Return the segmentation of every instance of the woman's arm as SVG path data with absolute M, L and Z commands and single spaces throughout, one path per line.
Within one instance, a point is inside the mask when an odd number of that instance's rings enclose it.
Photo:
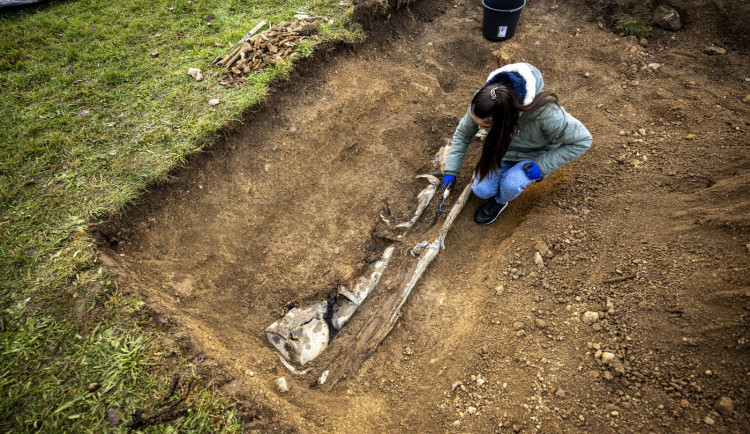
M 547 176 L 567 163 L 572 161 L 581 155 L 589 149 L 592 143 L 593 139 L 590 133 L 584 125 L 577 119 L 568 113 L 560 106 L 555 106 L 553 112 L 548 116 L 543 116 L 542 123 L 542 130 L 552 143 L 560 143 L 560 146 L 553 149 L 537 158 L 536 161 L 540 168 L 543 176 Z
M 454 134 L 451 145 L 448 151 L 445 174 L 458 175 L 462 166 L 468 146 L 474 136 L 478 132 L 479 127 L 473 120 L 470 113 L 471 107 L 469 107 L 466 114 L 461 120 Z

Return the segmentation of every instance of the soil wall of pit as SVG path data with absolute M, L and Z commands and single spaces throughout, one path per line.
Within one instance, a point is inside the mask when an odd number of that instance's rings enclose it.
M 503 43 L 491 43 L 481 36 L 482 9 L 479 3 L 422 1 L 405 6 L 371 28 L 369 42 L 315 58 L 319 64 L 307 64 L 276 90 L 267 104 L 207 153 L 195 158 L 166 185 L 155 188 L 136 206 L 101 230 L 101 257 L 118 276 L 119 285 L 143 297 L 159 321 L 215 385 L 242 404 L 249 429 L 370 431 L 398 430 L 486 432 L 496 430 L 594 431 L 747 430 L 747 344 L 749 191 L 748 154 L 747 54 L 731 48 L 725 55 L 709 56 L 704 47 L 726 41 L 721 5 L 690 1 L 683 31 L 671 34 L 657 29 L 648 45 L 610 33 L 601 12 L 583 3 L 546 1 L 527 4 L 515 37 Z M 423 182 L 414 176 L 434 170 L 431 160 L 443 138 L 451 136 L 472 95 L 499 64 L 524 61 L 537 66 L 566 109 L 584 123 L 596 138 L 590 152 L 522 194 L 493 226 L 479 228 L 471 218 L 482 201 L 472 198 L 446 240 L 446 246 L 415 290 L 396 329 L 365 365 L 330 392 L 312 386 L 321 372 L 337 362 L 349 342 L 401 278 L 397 267 L 304 377 L 291 374 L 279 362 L 262 331 L 291 307 L 323 299 L 337 283 L 350 284 L 391 241 L 373 236 L 386 209 L 397 219 L 408 220 Z M 412 234 L 426 234 L 441 221 L 434 202 Z M 480 146 L 475 138 L 458 181 L 459 189 L 467 183 Z M 600 320 L 591 325 L 580 321 L 584 311 L 600 312 Z M 272 383 L 286 375 L 292 390 L 281 394 Z M 721 396 L 734 400 L 733 411 L 715 410 Z M 395 258 L 405 263 L 409 246 L 402 247 Z M 533 261 L 536 251 L 544 252 L 542 267 Z M 603 363 L 603 352 L 611 353 L 617 362 Z

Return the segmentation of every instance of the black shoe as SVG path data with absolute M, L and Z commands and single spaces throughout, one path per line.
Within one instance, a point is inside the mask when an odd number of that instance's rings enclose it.
M 497 203 L 494 199 L 490 199 L 487 203 L 480 208 L 475 215 L 475 222 L 481 225 L 488 225 L 494 222 L 504 210 L 507 206 L 507 203 Z

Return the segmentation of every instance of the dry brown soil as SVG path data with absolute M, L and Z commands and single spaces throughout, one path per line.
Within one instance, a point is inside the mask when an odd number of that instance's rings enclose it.
M 118 273 L 119 285 L 142 296 L 165 332 L 181 345 L 198 370 L 238 404 L 248 428 L 264 431 L 575 432 L 748 432 L 748 337 L 750 282 L 750 96 L 748 56 L 726 30 L 726 5 L 748 12 L 744 3 L 683 2 L 685 28 L 675 34 L 657 29 L 647 46 L 612 33 L 589 3 L 533 1 L 523 11 L 517 34 L 509 41 L 495 44 L 482 38 L 480 2 L 422 0 L 373 23 L 369 42 L 316 57 L 275 92 L 268 104 L 211 151 L 196 158 L 167 185 L 157 187 L 140 204 L 102 230 L 102 260 Z M 329 391 L 312 386 L 322 371 L 335 365 L 356 333 L 399 278 L 388 277 L 305 376 L 294 375 L 281 365 L 262 331 L 291 307 L 324 298 L 337 283 L 351 283 L 389 242 L 371 235 L 386 204 L 397 218 L 406 219 L 424 182 L 414 176 L 433 170 L 430 161 L 442 138 L 451 136 L 471 97 L 496 65 L 492 50 L 499 50 L 510 61 L 528 61 L 543 71 L 546 87 L 593 132 L 594 145 L 584 156 L 528 190 L 491 226 L 481 228 L 471 219 L 481 200 L 472 197 L 449 234 L 446 245 L 413 293 L 396 328 L 364 366 Z M 417 238 L 442 221 L 434 201 L 414 231 Z M 467 184 L 479 144 L 476 138 L 458 185 Z M 532 260 L 541 240 L 552 251 L 542 268 Z M 292 386 L 288 393 L 277 392 L 273 381 L 284 375 Z M 707 55 L 703 49 L 712 43 L 729 49 L 725 55 Z M 602 318 L 593 325 L 581 321 L 586 310 L 600 312 Z M 732 398 L 734 413 L 716 407 L 721 396 Z M 596 358 L 597 349 L 616 355 L 608 366 Z M 398 247 L 402 261 L 411 245 Z

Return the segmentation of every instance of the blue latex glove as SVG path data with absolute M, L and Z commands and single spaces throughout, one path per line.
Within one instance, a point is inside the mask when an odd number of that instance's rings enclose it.
M 455 175 L 447 174 L 445 174 L 443 178 L 443 183 L 442 187 L 444 189 L 442 190 L 449 189 L 455 184 L 456 179 Z
M 528 162 L 523 165 L 523 169 L 527 177 L 532 181 L 536 181 L 542 178 L 542 174 L 539 167 L 536 163 L 532 162 Z

